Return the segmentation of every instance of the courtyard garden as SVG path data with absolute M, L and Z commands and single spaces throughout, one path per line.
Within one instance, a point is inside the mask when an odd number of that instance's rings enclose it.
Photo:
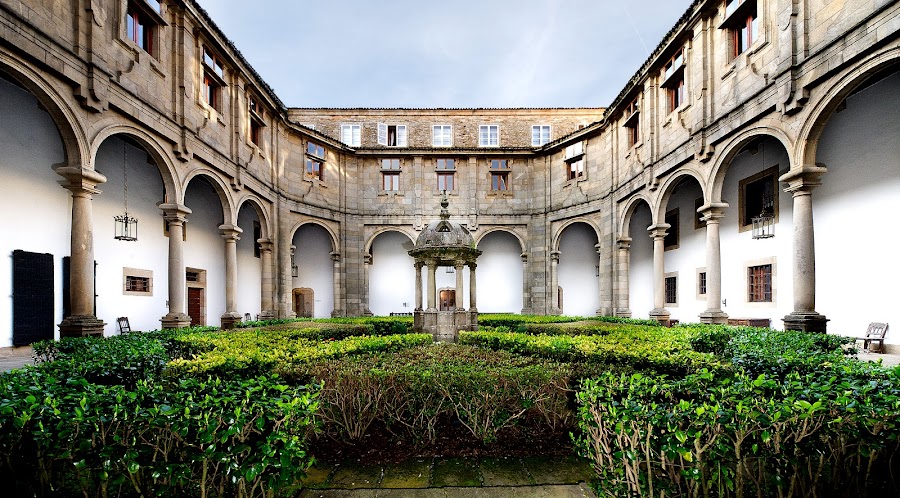
M 665 328 L 652 321 L 597 317 L 482 315 L 478 332 L 461 332 L 458 344 L 434 343 L 430 335 L 411 333 L 412 317 L 249 322 L 230 332 L 204 328 L 137 333 L 105 339 L 84 338 L 34 344 L 37 365 L 0 375 L 0 481 L 13 496 L 296 496 L 315 461 L 399 462 L 433 457 L 585 459 L 594 470 L 592 485 L 599 496 L 895 496 L 900 494 L 900 371 L 857 360 L 851 338 L 740 327 L 687 325 Z

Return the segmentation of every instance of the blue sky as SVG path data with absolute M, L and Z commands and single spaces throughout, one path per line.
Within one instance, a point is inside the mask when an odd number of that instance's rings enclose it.
M 424 0 L 341 1 L 269 0 L 248 6 L 246 0 L 197 0 L 284 102 L 289 107 L 603 107 L 610 103 L 691 3 L 687 0 L 492 0 L 443 2 Z

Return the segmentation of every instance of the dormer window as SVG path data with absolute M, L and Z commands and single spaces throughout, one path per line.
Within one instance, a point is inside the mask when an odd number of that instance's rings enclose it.
M 381 145 L 391 147 L 407 147 L 407 129 L 406 125 L 390 125 L 382 123 L 378 123 L 378 144 Z

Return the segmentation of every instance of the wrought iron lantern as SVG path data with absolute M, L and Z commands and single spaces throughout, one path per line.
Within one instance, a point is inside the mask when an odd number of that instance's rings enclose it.
M 115 230 L 115 239 L 123 241 L 136 241 L 138 237 L 137 227 L 138 221 L 135 217 L 128 215 L 127 197 L 128 189 L 127 166 L 127 144 L 123 143 L 123 165 L 124 187 L 124 215 L 114 216 Z
M 299 269 L 297 263 L 296 265 L 295 256 L 295 250 L 293 246 L 291 248 L 291 253 L 290 257 L 291 263 L 291 269 L 292 277 L 298 277 L 299 275 Z
M 758 216 L 752 218 L 752 239 L 764 239 L 774 237 L 774 220 L 775 218 L 773 214 L 764 212 Z

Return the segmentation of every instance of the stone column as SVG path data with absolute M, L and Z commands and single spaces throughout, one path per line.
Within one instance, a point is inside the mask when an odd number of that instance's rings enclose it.
M 105 323 L 95 316 L 95 297 L 93 235 L 92 197 L 101 193 L 96 186 L 106 181 L 106 177 L 96 171 L 77 167 L 66 166 L 55 169 L 57 173 L 65 178 L 58 183 L 71 192 L 72 198 L 70 253 L 70 293 L 71 313 L 59 325 L 60 337 L 74 337 L 92 335 L 102 336 Z
M 630 297 L 629 281 L 630 277 L 630 246 L 632 239 L 629 237 L 622 237 L 617 240 L 618 275 L 617 273 L 618 290 L 617 303 L 618 305 L 615 310 L 615 316 L 630 318 L 631 314 L 629 301 Z
M 369 278 L 370 272 L 370 268 L 373 262 L 373 256 L 368 253 L 363 255 L 364 262 L 363 269 L 363 287 L 361 292 L 363 313 L 364 316 L 372 316 L 373 314 L 369 307 L 370 299 Z
M 531 314 L 530 298 L 528 280 L 528 257 L 527 252 L 523 252 L 520 256 L 523 264 L 523 307 L 521 311 L 522 315 Z
M 561 313 L 561 310 L 559 300 L 558 271 L 558 266 L 561 252 L 557 251 L 550 251 L 551 261 L 550 290 L 551 295 L 550 304 L 551 308 L 548 313 L 552 315 Z
M 276 243 L 278 248 L 277 255 L 276 273 L 278 281 L 277 300 L 277 312 L 278 318 L 292 318 L 296 316 L 293 305 L 293 278 L 292 274 L 293 248 L 293 230 L 289 220 L 291 216 L 289 209 L 281 204 L 279 199 L 278 218 L 278 229 Z
M 169 226 L 168 255 L 168 306 L 169 312 L 161 318 L 161 326 L 165 329 L 173 329 L 187 327 L 191 325 L 191 318 L 185 313 L 186 301 L 185 297 L 186 287 L 185 267 L 183 257 L 183 243 L 184 225 L 187 221 L 187 217 L 192 211 L 185 206 L 173 203 L 166 203 L 158 206 L 163 212 L 163 216 Z
M 415 307 L 414 311 L 420 311 L 423 309 L 422 280 L 422 268 L 424 263 L 420 261 L 416 261 L 414 265 L 416 273 L 415 280 Z
M 428 307 L 427 311 L 437 311 L 436 296 L 436 275 L 437 263 L 434 261 L 427 262 L 428 272 L 427 294 L 428 298 Z
M 808 332 L 825 332 L 828 319 L 815 311 L 815 256 L 812 190 L 821 184 L 820 178 L 827 170 L 819 165 L 808 165 L 790 171 L 778 179 L 789 184 L 785 191 L 793 194 L 793 283 L 794 311 L 783 318 L 786 330 L 796 330 Z
M 706 291 L 707 309 L 700 316 L 700 322 L 710 324 L 722 324 L 727 323 L 727 314 L 722 311 L 721 306 L 722 299 L 721 292 L 721 258 L 719 228 L 721 220 L 724 216 L 724 212 L 728 205 L 724 203 L 711 203 L 703 206 L 698 210 L 706 224 Z
M 338 317 L 343 316 L 343 313 L 341 303 L 341 256 L 339 252 L 330 253 L 333 263 L 333 310 L 331 314 L 332 317 Z
M 464 261 L 456 261 L 454 266 L 456 275 L 455 304 L 455 311 L 464 311 L 463 294 L 462 295 L 463 285 L 463 278 L 462 271 L 464 267 Z
M 234 328 L 235 325 L 241 321 L 242 316 L 237 310 L 236 296 L 237 292 L 237 263 L 236 244 L 239 239 L 242 232 L 241 228 L 235 225 L 229 224 L 223 224 L 218 227 L 225 244 L 225 299 L 226 311 L 221 317 L 221 328 L 226 330 Z
M 261 309 L 259 317 L 260 320 L 270 320 L 276 318 L 276 313 L 274 305 L 274 297 L 273 256 L 274 242 L 270 239 L 259 239 L 261 262 Z
M 470 299 L 469 312 L 475 314 L 473 313 L 477 313 L 476 292 L 476 269 L 477 265 L 474 263 L 469 263 L 470 273 L 470 296 L 469 294 Z
M 670 313 L 665 307 L 665 277 L 664 254 L 664 239 L 670 224 L 660 223 L 647 228 L 653 241 L 654 297 L 654 309 L 650 311 L 650 318 L 655 319 L 662 323 L 667 324 L 669 319 Z
M 600 316 L 604 316 L 604 311 L 602 308 L 603 304 L 602 303 L 603 300 L 601 290 L 603 287 L 603 283 L 604 279 L 601 270 L 600 272 L 601 252 L 601 245 L 599 242 L 594 246 L 598 257 L 596 268 L 596 276 L 598 280 L 598 299 L 601 307 L 595 311 L 595 315 Z

